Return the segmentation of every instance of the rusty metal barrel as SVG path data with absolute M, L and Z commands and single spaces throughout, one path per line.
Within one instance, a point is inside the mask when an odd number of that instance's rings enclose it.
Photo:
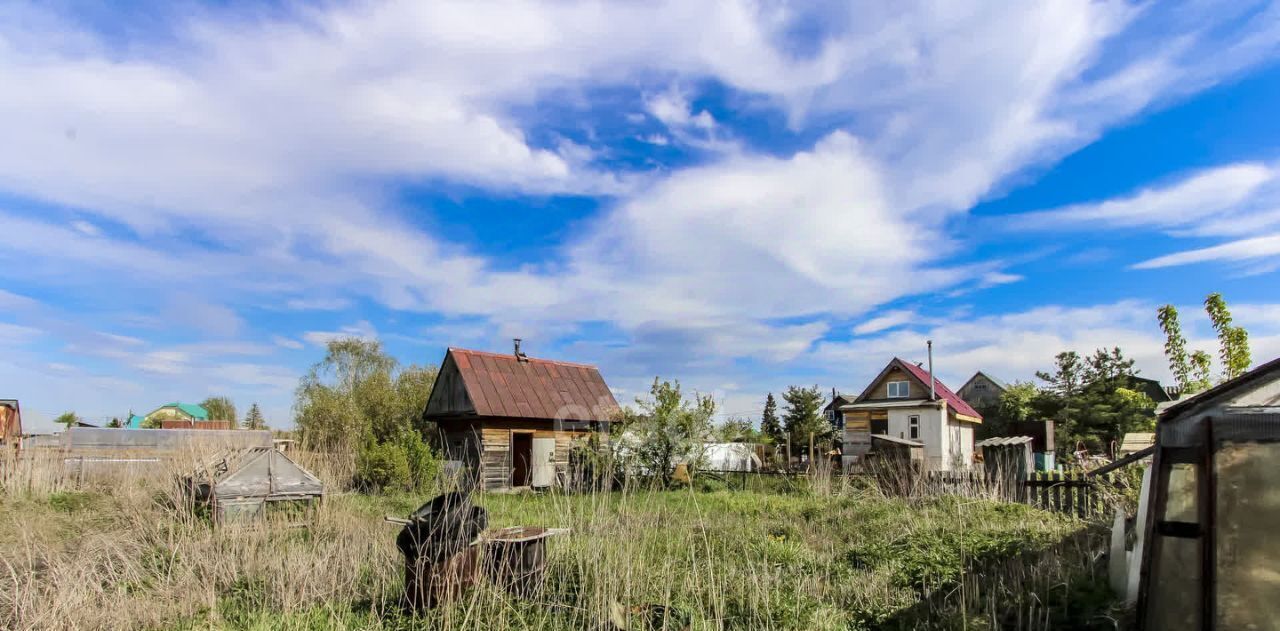
M 480 534 L 487 525 L 487 515 L 484 509 L 473 505 L 469 497 L 460 493 L 446 493 L 435 498 L 418 509 L 407 519 L 388 519 L 405 525 L 395 540 L 405 560 L 405 606 L 411 610 L 429 609 L 452 600 L 477 582 L 481 568 L 478 542 Z
M 540 593 L 545 583 L 547 562 L 546 539 L 551 536 L 567 533 L 568 529 L 527 526 L 518 526 L 487 532 L 483 536 L 485 551 L 485 566 L 487 575 L 494 584 L 516 596 L 526 598 Z

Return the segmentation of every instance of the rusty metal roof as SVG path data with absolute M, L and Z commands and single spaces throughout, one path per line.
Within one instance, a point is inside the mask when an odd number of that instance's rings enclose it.
M 957 413 L 982 420 L 982 415 L 963 399 L 935 377 L 934 382 L 936 394 L 947 402 Z M 923 368 L 899 358 L 893 358 L 897 362 L 927 387 L 930 380 L 929 372 Z
M 596 366 L 541 359 L 455 348 L 449 348 L 441 371 L 451 370 L 450 363 L 456 369 L 477 416 L 589 421 L 594 420 L 610 420 L 620 409 Z

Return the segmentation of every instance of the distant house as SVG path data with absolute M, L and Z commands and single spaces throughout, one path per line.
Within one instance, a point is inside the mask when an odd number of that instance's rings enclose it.
M 16 449 L 20 447 L 23 435 L 19 402 L 15 399 L 0 399 L 0 446 Z
M 926 468 L 930 470 L 951 470 L 968 468 L 973 461 L 974 428 L 982 422 L 982 415 L 939 380 L 931 379 L 929 372 L 917 365 L 895 357 L 852 403 L 839 406 L 844 418 L 844 465 L 847 470 L 858 458 L 873 448 L 871 437 L 876 434 L 922 443 Z
M 445 455 L 477 474 L 481 488 L 488 490 L 553 486 L 567 473 L 571 443 L 595 432 L 608 432 L 620 409 L 596 366 L 526 357 L 516 344 L 514 353 L 502 354 L 454 348 L 448 348 L 422 418 L 436 423 Z
M 1145 393 L 1149 397 L 1158 404 L 1160 403 L 1173 401 L 1173 398 L 1162 384 L 1157 380 L 1134 376 L 1130 378 L 1133 382 L 1134 387 L 1137 391 Z
M 856 397 L 851 395 L 839 394 L 833 388 L 833 393 L 832 400 L 824 407 L 823 412 L 824 417 L 839 434 L 843 431 L 844 420 L 839 408 L 843 406 L 853 403 Z
M 125 427 L 135 429 L 142 428 L 148 421 L 160 424 L 167 420 L 202 421 L 209 421 L 209 413 L 202 405 L 174 402 L 163 405 L 144 416 L 131 414 Z
M 983 408 L 998 404 L 1001 395 L 1008 390 L 1008 385 L 1004 382 L 981 371 L 977 371 L 958 391 L 959 396 L 974 408 Z

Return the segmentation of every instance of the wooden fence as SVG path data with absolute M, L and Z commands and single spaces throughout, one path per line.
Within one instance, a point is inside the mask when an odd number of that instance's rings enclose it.
M 972 496 L 984 496 L 1011 502 L 1025 503 L 1041 509 L 1076 515 L 1081 518 L 1107 515 L 1109 510 L 1105 492 L 1116 485 L 1110 473 L 1099 475 L 1087 475 L 1082 473 L 1050 471 L 1032 473 L 1025 478 L 1018 478 L 989 475 L 980 471 L 951 472 L 931 471 L 923 475 L 924 488 L 929 491 Z

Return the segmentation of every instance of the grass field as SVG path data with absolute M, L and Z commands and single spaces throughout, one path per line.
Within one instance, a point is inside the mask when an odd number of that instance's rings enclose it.
M 719 629 L 1023 628 L 1113 628 L 1104 576 L 1091 551 L 1101 548 L 1102 534 L 1096 526 L 1018 505 L 952 497 L 908 501 L 885 498 L 868 489 L 818 494 L 799 489 L 788 492 L 674 491 L 577 495 L 485 495 L 479 501 L 489 512 L 491 526 L 526 524 L 571 527 L 573 534 L 551 540 L 547 589 L 536 598 L 520 599 L 483 584 L 457 602 L 415 619 L 399 612 L 403 562 L 393 543 L 398 529 L 381 521 L 383 514 L 407 514 L 426 497 L 331 495 L 309 529 L 281 525 L 213 530 L 207 522 L 175 507 L 168 494 L 145 488 L 117 488 L 110 491 L 0 495 L 0 627 L 23 629 L 102 628 L 267 629 L 609 629 L 610 611 L 656 604 L 669 607 L 668 628 Z M 626 623 L 633 628 L 647 628 L 638 615 Z

